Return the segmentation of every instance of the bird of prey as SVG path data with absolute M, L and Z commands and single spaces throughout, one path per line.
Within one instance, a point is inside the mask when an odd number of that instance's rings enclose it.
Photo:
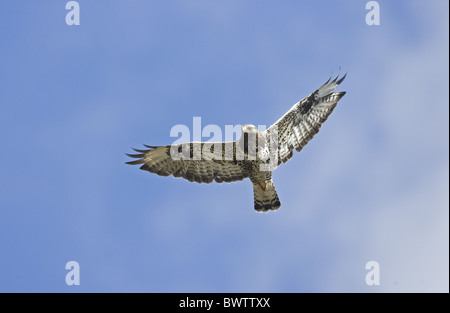
M 146 150 L 134 149 L 138 154 L 127 154 L 128 156 L 137 159 L 126 163 L 133 165 L 142 164 L 140 169 L 163 176 L 181 177 L 191 182 L 204 183 L 219 182 L 234 182 L 249 178 L 253 185 L 254 197 L 254 209 L 259 212 L 266 212 L 280 208 L 281 204 L 272 180 L 272 171 L 282 163 L 287 162 L 293 155 L 294 150 L 299 151 L 310 141 L 330 115 L 345 92 L 334 92 L 335 88 L 345 79 L 346 75 L 341 78 L 337 75 L 333 80 L 330 79 L 307 97 L 293 105 L 291 109 L 265 131 L 259 131 L 256 126 L 249 124 L 243 125 L 241 139 L 231 142 L 193 142 L 163 146 L 146 146 Z

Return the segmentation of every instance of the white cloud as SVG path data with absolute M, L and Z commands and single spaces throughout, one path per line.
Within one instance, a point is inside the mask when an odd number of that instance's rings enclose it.
M 377 46 L 377 56 L 383 56 L 384 75 L 377 76 L 377 86 L 366 86 L 365 98 L 367 102 L 360 105 L 372 106 L 372 120 L 360 130 L 364 134 L 370 134 L 368 127 L 373 126 L 382 132 L 365 139 L 377 148 L 372 152 L 368 146 L 357 154 L 368 168 L 365 172 L 348 172 L 364 184 L 362 201 L 358 203 L 363 211 L 353 217 L 343 216 L 335 222 L 335 229 L 329 234 L 337 236 L 340 245 L 345 246 L 348 241 L 358 245 L 353 247 L 357 254 L 350 253 L 339 259 L 325 283 L 331 291 L 343 291 L 434 292 L 448 292 L 449 276 L 449 220 L 448 115 L 448 14 L 434 3 L 423 10 L 423 5 L 414 8 L 420 11 L 417 22 L 431 30 L 420 44 L 412 46 L 399 43 L 396 35 L 379 36 L 376 43 L 370 42 L 365 47 Z M 373 259 L 380 263 L 382 276 L 380 288 L 367 287 L 364 283 L 364 263 Z M 350 170 L 349 161 L 342 155 L 335 162 Z M 337 181 L 338 177 L 329 177 L 329 181 Z M 353 282 L 347 285 L 342 283 L 349 280 Z M 347 145 L 341 149 L 353 149 Z M 355 144 L 365 144 L 356 140 Z

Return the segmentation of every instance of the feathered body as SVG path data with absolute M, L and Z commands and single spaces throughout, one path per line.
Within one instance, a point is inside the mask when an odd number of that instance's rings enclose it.
M 334 92 L 335 88 L 344 80 L 345 75 L 340 79 L 328 80 L 325 84 L 308 96 L 294 105 L 289 111 L 265 131 L 261 132 L 253 125 L 249 124 L 242 126 L 242 134 L 239 140 L 232 142 L 196 142 L 167 146 L 145 146 L 150 149 L 142 150 L 134 149 L 139 154 L 128 154 L 129 156 L 137 159 L 126 164 L 142 164 L 141 169 L 164 176 L 182 177 L 192 182 L 203 183 L 210 183 L 214 181 L 218 183 L 240 181 L 248 177 L 253 184 L 254 196 L 254 209 L 259 212 L 265 212 L 278 209 L 281 205 L 272 180 L 272 171 L 277 167 L 291 158 L 294 150 L 299 151 L 311 140 L 332 112 L 340 99 L 344 96 L 346 92 Z

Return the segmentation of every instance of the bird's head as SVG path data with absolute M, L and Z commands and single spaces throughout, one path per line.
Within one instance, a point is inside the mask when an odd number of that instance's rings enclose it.
M 255 125 L 250 124 L 246 124 L 242 126 L 242 135 L 239 141 L 239 145 L 244 152 L 250 155 L 256 155 L 259 149 L 260 148 L 264 147 L 265 143 L 265 137 L 263 133 L 259 131 Z
M 254 125 L 250 124 L 246 124 L 242 126 L 242 134 L 258 134 L 259 132 L 258 128 Z

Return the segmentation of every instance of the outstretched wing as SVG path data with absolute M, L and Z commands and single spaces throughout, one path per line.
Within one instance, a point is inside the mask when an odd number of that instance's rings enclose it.
M 171 175 L 184 178 L 191 182 L 204 183 L 210 183 L 214 181 L 219 183 L 239 181 L 249 176 L 248 171 L 240 160 L 236 160 L 236 142 L 222 142 L 218 143 L 200 142 L 192 142 L 190 143 L 167 146 L 145 146 L 150 149 L 146 150 L 133 149 L 140 154 L 126 154 L 129 156 L 138 159 L 126 163 L 133 165 L 142 164 L 140 169 L 155 173 L 161 176 L 167 176 Z
M 286 162 L 292 157 L 294 149 L 300 151 L 318 132 L 322 124 L 325 122 L 336 106 L 338 102 L 345 94 L 345 92 L 334 92 L 334 89 L 345 79 L 346 74 L 338 80 L 338 76 L 330 82 L 331 78 L 323 85 L 318 89 L 308 96 L 294 105 L 291 109 L 276 122 L 265 131 L 266 137 L 272 141 L 277 143 L 278 161 L 278 165 Z

